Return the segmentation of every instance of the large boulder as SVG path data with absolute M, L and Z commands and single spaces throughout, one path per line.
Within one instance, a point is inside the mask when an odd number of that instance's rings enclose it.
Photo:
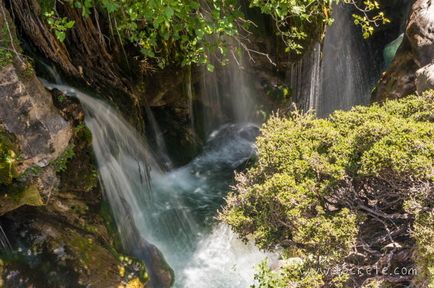
M 422 94 L 423 92 L 427 90 L 434 89 L 434 63 L 433 63 L 423 67 L 416 71 L 416 86 L 418 94 Z
M 434 2 L 430 0 L 416 0 L 411 7 L 405 32 L 404 39 L 392 63 L 383 75 L 380 80 L 373 98 L 374 101 L 383 101 L 386 99 L 393 99 L 405 97 L 415 92 L 421 93 L 425 90 L 432 87 L 432 67 L 429 65 L 434 63 Z
M 71 126 L 64 120 L 54 106 L 52 102 L 51 96 L 33 74 L 30 79 L 23 79 L 18 74 L 18 69 L 11 64 L 0 70 L 0 122 L 4 130 L 15 136 L 16 138 L 22 160 L 17 168 L 19 173 L 34 165 L 42 167 L 46 166 L 52 160 L 56 159 L 67 147 L 72 134 Z
M 69 145 L 72 134 L 72 125 L 65 120 L 53 104 L 52 97 L 35 75 L 32 65 L 22 53 L 19 40 L 16 35 L 16 30 L 11 17 L 1 2 L 0 9 L 4 17 L 0 17 L 0 29 L 5 32 L 0 35 L 0 40 L 3 45 L 0 49 L 0 152 L 0 216 L 24 205 L 39 206 L 46 202 L 58 184 L 58 180 L 52 164 L 62 155 Z
M 406 30 L 406 34 L 411 46 L 416 63 L 421 67 L 432 63 L 434 58 L 434 2 L 430 0 L 418 0 L 413 4 Z

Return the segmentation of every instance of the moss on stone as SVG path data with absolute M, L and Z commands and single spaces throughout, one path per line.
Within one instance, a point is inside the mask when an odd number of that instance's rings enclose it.
M 1 215 L 25 205 L 38 206 L 44 205 L 42 199 L 36 186 L 26 181 L 21 182 L 15 180 L 18 178 L 22 178 L 17 174 L 16 165 L 19 160 L 17 154 L 19 150 L 15 143 L 14 137 L 0 128 L 0 215 Z
M 56 172 L 61 172 L 66 170 L 68 162 L 75 156 L 74 146 L 75 145 L 71 144 L 66 149 L 58 158 L 51 162 Z
M 13 53 L 10 51 L 4 48 L 0 48 L 0 70 L 8 65 L 13 63 Z
M 99 213 L 103 220 L 106 228 L 107 228 L 108 232 L 108 234 L 112 236 L 111 239 L 113 247 L 117 250 L 120 250 L 122 246 L 121 241 L 116 225 L 110 206 L 108 202 L 104 201 L 101 204 Z M 114 251 L 112 252 L 116 253 L 118 252 Z
M 83 123 L 81 123 L 74 128 L 74 134 L 78 141 L 79 141 L 85 145 L 91 145 L 92 143 L 92 134 L 89 128 Z
M 0 216 L 6 213 L 14 210 L 20 207 L 25 205 L 34 206 L 40 206 L 44 205 L 43 201 L 37 188 L 35 185 L 24 186 L 23 184 L 16 184 L 8 186 L 7 192 L 0 196 Z
M 13 179 L 16 175 L 15 165 L 17 158 L 16 153 L 18 149 L 14 145 L 11 135 L 5 132 L 0 130 L 0 184 L 6 185 L 11 184 Z
M 13 64 L 17 54 L 22 53 L 22 49 L 20 45 L 20 42 L 17 36 L 16 28 L 11 18 L 7 14 L 6 20 L 4 17 L 0 17 L 0 70 L 10 64 Z
M 125 288 L 144 288 L 145 286 L 138 277 L 134 278 L 128 282 L 125 286 Z

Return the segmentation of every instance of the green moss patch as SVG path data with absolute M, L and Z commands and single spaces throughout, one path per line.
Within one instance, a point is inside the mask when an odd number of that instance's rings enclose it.
M 36 186 L 32 185 L 22 188 L 20 184 L 16 184 L 8 187 L 7 192 L 0 195 L 0 216 L 6 213 L 25 205 L 34 206 L 40 206 L 44 205 L 43 201 Z
M 15 166 L 17 159 L 16 153 L 18 149 L 15 146 L 12 137 L 8 133 L 0 131 L 0 184 L 11 184 L 12 180 L 16 175 Z

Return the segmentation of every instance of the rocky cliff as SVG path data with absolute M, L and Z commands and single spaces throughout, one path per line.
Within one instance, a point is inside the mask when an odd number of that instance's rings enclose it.
M 0 65 L 0 287 L 144 287 L 148 277 L 143 262 L 121 254 L 119 245 L 109 209 L 104 202 L 99 184 L 91 146 L 92 136 L 83 123 L 84 114 L 78 102 L 59 93 L 50 93 L 36 77 L 29 59 L 23 54 L 16 36 L 14 25 L 4 6 L 0 2 L 0 27 L 1 33 Z
M 406 25 L 403 41 L 393 61 L 385 73 L 383 74 L 373 98 L 374 101 L 381 101 L 387 99 L 394 99 L 404 97 L 417 91 L 420 94 L 427 89 L 434 88 L 434 3 L 429 0 L 415 0 L 411 8 Z

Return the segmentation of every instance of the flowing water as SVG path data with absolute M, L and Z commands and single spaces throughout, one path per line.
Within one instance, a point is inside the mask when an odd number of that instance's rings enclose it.
M 201 67 L 200 80 L 200 88 L 196 96 L 203 107 L 197 111 L 198 109 L 191 108 L 191 117 L 195 120 L 194 127 L 201 127 L 203 131 L 204 135 L 208 135 L 213 131 L 225 123 L 231 122 L 234 123 L 241 123 L 252 122 L 257 123 L 256 118 L 256 101 L 257 95 L 253 85 L 256 80 L 246 72 L 249 64 L 242 55 L 235 56 L 234 52 L 226 65 L 222 67 L 211 55 L 207 56 L 216 68 L 214 72 L 209 72 L 205 66 Z M 192 93 L 190 87 L 189 94 Z M 191 95 L 189 99 L 194 99 Z M 189 106 L 193 106 L 192 102 Z M 201 114 L 200 116 L 195 114 Z
M 334 23 L 326 31 L 323 43 L 317 43 L 298 61 L 292 64 L 288 72 L 288 81 L 292 89 L 295 102 L 304 110 L 314 109 L 318 117 L 325 117 L 337 110 L 347 110 L 356 105 L 366 105 L 370 103 L 371 91 L 375 84 L 381 68 L 368 42 L 363 38 L 359 28 L 353 24 L 352 11 L 349 5 L 334 5 L 333 12 Z
M 153 253 L 153 245 L 157 246 L 175 272 L 176 287 L 216 287 L 227 288 L 247 287 L 252 283 L 255 265 L 267 256 L 253 246 L 242 243 L 226 225 L 216 223 L 214 218 L 233 179 L 234 170 L 241 167 L 255 156 L 255 139 L 259 132 L 258 127 L 250 123 L 236 124 L 225 124 L 210 134 L 202 153 L 185 166 L 165 172 L 154 153 L 152 153 L 146 142 L 120 115 L 117 111 L 104 102 L 68 86 L 47 84 L 79 99 L 86 113 L 86 123 L 93 135 L 93 146 L 98 164 L 99 175 L 107 198 L 110 204 L 125 248 L 137 256 L 145 259 L 151 268 L 153 260 L 149 255 Z M 154 279 L 153 286 L 159 287 L 158 279 Z
M 253 282 L 254 266 L 267 257 L 273 259 L 250 244 L 243 244 L 227 226 L 214 219 L 233 180 L 234 171 L 243 167 L 256 154 L 254 142 L 259 131 L 255 123 L 255 93 L 252 88 L 254 79 L 246 73 L 243 59 L 234 59 L 225 68 L 220 67 L 213 73 L 203 70 L 198 95 L 194 95 L 191 82 L 186 87 L 191 103 L 193 126 L 200 124 L 207 139 L 202 151 L 189 164 L 175 169 L 171 165 L 160 129 L 149 108 L 146 112 L 158 149 L 152 151 L 142 136 L 122 118 L 120 114 L 106 103 L 70 87 L 59 85 L 50 85 L 80 99 L 86 114 L 86 123 L 93 135 L 93 146 L 98 164 L 100 178 L 106 196 L 111 206 L 125 249 L 147 261 L 153 287 L 161 288 L 157 273 L 152 270 L 156 246 L 161 251 L 168 263 L 175 271 L 175 287 L 201 288 L 205 286 L 212 288 L 235 288 L 248 287 Z M 353 27 L 350 11 L 338 5 L 334 11 L 335 25 L 328 29 L 324 43 L 315 45 L 300 61 L 292 65 L 289 81 L 293 89 L 293 95 L 304 109 L 316 109 L 318 116 L 325 116 L 337 109 L 348 109 L 355 104 L 368 104 L 373 75 L 369 73 L 369 51 Z M 201 114 L 193 106 L 194 96 L 198 97 L 204 108 Z
M 8 238 L 4 230 L 0 224 L 0 252 L 7 252 L 12 250 L 12 248 L 11 243 L 10 243 Z

